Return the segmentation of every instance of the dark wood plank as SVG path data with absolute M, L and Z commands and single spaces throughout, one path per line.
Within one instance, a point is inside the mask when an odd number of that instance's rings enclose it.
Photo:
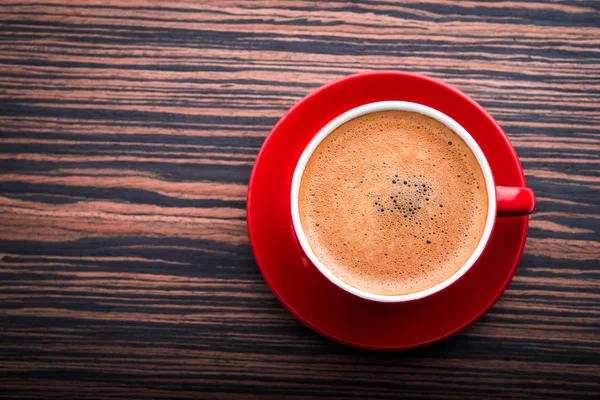
M 511 2 L 392 1 L 384 0 L 315 2 L 301 1 L 40 1 L 2 1 L 0 8 L 0 393 L 12 398 L 309 398 L 327 395 L 334 398 L 597 398 L 600 394 L 600 249 L 599 232 L 600 94 L 600 3 L 592 1 Z M 455 85 L 485 106 L 506 130 L 517 150 L 538 201 L 522 263 L 504 296 L 481 320 L 457 336 L 428 348 L 402 353 L 373 353 L 340 346 L 306 329 L 277 302 L 257 271 L 246 237 L 244 205 L 247 181 L 256 153 L 273 124 L 288 108 L 316 87 L 347 74 L 374 69 L 399 69 L 427 74 Z

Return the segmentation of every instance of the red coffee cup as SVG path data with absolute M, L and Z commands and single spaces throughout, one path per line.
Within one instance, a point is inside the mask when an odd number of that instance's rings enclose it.
M 303 151 L 296 166 L 292 179 L 291 188 L 291 210 L 293 225 L 295 233 L 304 253 L 321 273 L 334 284 L 353 295 L 376 302 L 397 303 L 411 301 L 428 297 L 445 289 L 463 276 L 477 261 L 484 251 L 491 237 L 497 218 L 526 215 L 532 213 L 535 207 L 535 199 L 533 191 L 526 187 L 509 187 L 496 185 L 486 156 L 472 136 L 459 123 L 440 111 L 418 103 L 402 101 L 382 101 L 362 105 L 341 114 L 324 126 L 314 137 Z M 298 201 L 300 182 L 306 165 L 314 151 L 324 138 L 341 125 L 353 119 L 366 114 L 386 110 L 397 110 L 415 112 L 422 114 L 441 122 L 461 137 L 474 154 L 484 175 L 488 198 L 488 212 L 485 226 L 482 236 L 473 252 L 466 262 L 450 277 L 438 284 L 427 289 L 414 293 L 399 295 L 384 295 L 372 293 L 354 287 L 343 281 L 333 274 L 319 259 L 313 251 L 307 239 L 300 221 Z

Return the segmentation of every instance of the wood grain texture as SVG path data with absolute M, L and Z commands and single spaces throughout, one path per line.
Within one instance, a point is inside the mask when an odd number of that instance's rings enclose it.
M 151 398 L 312 398 L 322 396 L 344 399 L 432 398 L 552 398 L 579 399 L 600 397 L 600 110 L 600 3 L 593 1 L 396 1 L 382 0 L 314 2 L 304 1 L 10 1 L 0 2 L 0 396 L 15 398 L 79 398 L 102 399 Z M 516 148 L 538 201 L 523 260 L 510 286 L 497 304 L 473 326 L 445 342 L 406 353 L 372 353 L 337 345 L 304 327 L 278 303 L 260 276 L 249 248 L 245 225 L 245 192 L 253 161 L 269 129 L 286 110 L 313 89 L 343 75 L 373 69 L 398 69 L 427 74 L 456 86 L 477 100 L 500 122 Z

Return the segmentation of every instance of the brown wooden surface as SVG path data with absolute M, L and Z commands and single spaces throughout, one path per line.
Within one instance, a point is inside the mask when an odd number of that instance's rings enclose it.
M 395 2 L 384 0 L 315 2 L 297 1 L 8 1 L 0 4 L 0 396 L 27 398 L 310 398 L 322 395 L 341 398 L 599 398 L 600 386 L 599 156 L 600 152 L 600 2 L 590 1 L 551 1 L 455 2 L 443 0 Z M 302 325 L 278 303 L 259 274 L 249 248 L 244 219 L 246 185 L 256 153 L 273 124 L 292 105 L 318 86 L 347 74 L 373 69 L 397 69 L 422 73 L 445 80 L 478 100 L 499 122 L 515 145 L 538 201 L 522 263 L 504 296 L 483 318 L 457 336 L 428 348 L 402 353 L 375 353 L 348 348 L 323 338 Z

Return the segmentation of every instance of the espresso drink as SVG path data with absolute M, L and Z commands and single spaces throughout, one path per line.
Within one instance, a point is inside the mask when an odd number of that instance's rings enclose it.
M 322 141 L 309 159 L 302 177 L 299 192 L 299 207 L 301 223 L 311 248 L 319 260 L 337 277 L 351 286 L 374 294 L 397 295 L 413 293 L 430 288 L 450 277 L 463 265 L 474 251 L 482 236 L 487 217 L 488 201 L 484 176 L 475 155 L 458 135 L 438 121 L 418 113 L 402 111 L 382 111 L 364 115 L 342 124 Z

